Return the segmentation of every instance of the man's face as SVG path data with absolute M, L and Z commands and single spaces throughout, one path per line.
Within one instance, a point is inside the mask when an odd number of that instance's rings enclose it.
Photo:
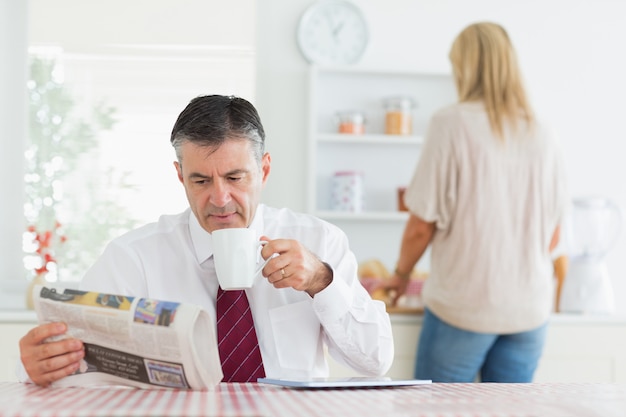
M 181 163 L 174 162 L 179 178 L 185 189 L 191 209 L 204 229 L 209 232 L 219 229 L 236 227 L 243 228 L 248 227 L 254 217 L 262 189 L 269 175 L 271 158 L 268 152 L 263 156 L 260 167 L 251 153 L 251 145 L 246 139 L 234 138 L 226 141 L 218 149 L 202 147 L 186 141 L 181 146 Z

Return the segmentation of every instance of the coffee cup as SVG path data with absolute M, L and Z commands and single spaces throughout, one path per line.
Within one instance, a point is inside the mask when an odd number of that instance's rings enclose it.
M 255 230 L 246 228 L 226 228 L 212 231 L 213 251 L 214 263 L 219 284 L 223 290 L 238 290 L 252 287 L 255 279 L 260 273 L 271 257 L 266 260 L 259 265 L 257 261 L 260 257 L 260 248 L 268 242 L 258 240 Z

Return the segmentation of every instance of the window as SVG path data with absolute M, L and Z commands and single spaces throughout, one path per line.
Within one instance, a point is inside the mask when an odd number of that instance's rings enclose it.
M 86 16 L 73 15 L 70 8 L 58 9 L 65 1 L 44 2 L 40 0 L 31 0 L 31 25 L 36 25 L 29 52 L 32 71 L 29 83 L 31 137 L 26 154 L 27 161 L 25 214 L 32 231 L 25 234 L 26 266 L 31 272 L 41 268 L 46 259 L 37 249 L 50 243 L 49 254 L 48 280 L 71 283 L 78 280 L 110 239 L 137 225 L 157 221 L 159 214 L 180 212 L 187 207 L 184 191 L 177 178 L 173 164 L 174 152 L 168 142 L 171 129 L 178 114 L 193 97 L 205 94 L 235 94 L 254 101 L 254 1 L 250 0 L 226 2 L 196 0 L 183 3 L 174 0 L 159 0 L 149 3 L 151 11 L 129 9 L 124 20 L 113 25 L 98 26 L 95 22 L 108 21 L 99 12 L 118 18 L 119 14 L 110 2 L 105 2 Z M 71 28 L 84 17 L 97 18 L 87 32 L 73 33 Z M 156 29 L 160 30 L 155 39 L 146 40 Z M 51 12 L 54 16 L 40 17 Z

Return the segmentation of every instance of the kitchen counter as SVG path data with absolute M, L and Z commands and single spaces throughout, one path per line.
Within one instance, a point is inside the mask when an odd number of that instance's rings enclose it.
M 562 313 L 556 313 L 551 315 L 551 322 L 560 324 L 591 325 L 601 324 L 606 325 L 621 325 L 626 324 L 626 314 L 603 315 Z M 21 323 L 28 324 L 37 322 L 36 313 L 32 310 L 0 310 L 0 324 L 5 323 Z M 389 311 L 392 323 L 422 323 L 422 312 L 418 309 L 389 309 Z
M 626 383 L 626 314 L 606 315 L 556 313 L 551 316 L 544 351 L 534 380 L 541 382 L 609 382 Z M 395 351 L 395 358 L 389 375 L 400 379 L 412 377 L 416 352 L 422 325 L 422 315 L 418 313 L 411 314 L 391 314 Z
M 29 324 L 37 322 L 36 313 L 32 310 L 0 310 L 0 324 L 5 323 L 22 323 Z
M 535 379 L 539 382 L 611 382 L 626 383 L 626 315 L 553 314 L 542 359 Z M 404 311 L 392 313 L 391 318 L 395 348 L 395 358 L 388 376 L 399 379 L 407 379 L 412 377 L 416 350 L 423 317 L 421 313 Z M 37 323 L 35 312 L 27 310 L 0 310 L 0 324 L 4 342 L 0 346 L 0 380 L 11 380 L 14 375 L 15 364 L 19 357 L 18 340 Z M 339 365 L 331 363 L 331 376 L 354 376 L 353 371 L 347 370 Z
M 587 325 L 591 326 L 596 325 L 615 325 L 617 326 L 626 324 L 626 314 L 620 314 L 609 315 L 589 314 L 558 313 L 553 313 L 550 318 L 550 322 L 566 325 L 570 324 L 575 325 Z M 389 310 L 392 323 L 422 323 L 422 311 L 403 311 L 401 312 Z

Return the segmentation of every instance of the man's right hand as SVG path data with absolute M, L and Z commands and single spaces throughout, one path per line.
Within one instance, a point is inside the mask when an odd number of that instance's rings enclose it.
M 29 331 L 19 342 L 21 361 L 30 379 L 36 384 L 42 386 L 48 386 L 53 382 L 73 373 L 79 369 L 80 363 L 84 356 L 83 342 L 74 338 L 63 338 L 57 341 L 45 343 L 44 340 L 50 337 L 66 335 L 67 327 L 65 323 L 57 322 L 38 326 Z

